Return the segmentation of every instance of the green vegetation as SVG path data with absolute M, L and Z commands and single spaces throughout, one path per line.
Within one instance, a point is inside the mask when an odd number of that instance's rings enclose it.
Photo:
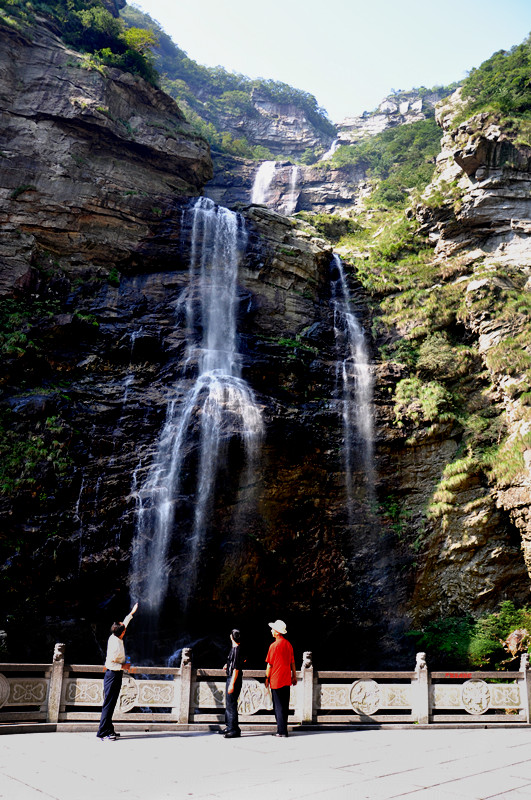
M 103 64 L 119 68 L 141 76 L 153 85 L 157 85 L 158 77 L 152 62 L 151 48 L 157 43 L 153 33 L 139 28 L 127 28 L 121 19 L 113 17 L 102 0 L 0 0 L 0 21 L 26 32 L 33 23 L 37 14 L 48 17 L 55 23 L 62 38 L 66 43 L 82 52 L 92 54 L 95 64 Z
M 416 646 L 427 653 L 427 659 L 430 667 L 448 665 L 453 668 L 492 669 L 507 669 L 507 662 L 519 663 L 519 656 L 515 661 L 503 648 L 501 641 L 505 640 L 509 634 L 518 629 L 525 629 L 531 632 L 531 607 L 516 608 L 513 602 L 508 600 L 501 603 L 498 611 L 484 616 L 476 620 L 471 616 L 443 617 L 429 623 L 421 630 L 410 633 L 415 640 Z
M 0 411 L 0 495 L 5 495 L 26 490 L 37 496 L 42 486 L 50 481 L 49 469 L 53 470 L 55 478 L 66 475 L 71 463 L 67 446 L 71 433 L 70 429 L 55 415 L 34 423 L 30 435 L 24 425 L 19 429 L 11 411 Z
M 178 103 L 195 129 L 217 150 L 241 157 L 259 160 L 274 159 L 273 155 L 264 147 L 251 145 L 244 136 L 237 136 L 227 131 L 225 120 L 233 117 L 235 127 L 242 116 L 260 118 L 251 99 L 258 94 L 267 101 L 283 104 L 292 104 L 303 110 L 310 123 L 319 131 L 329 136 L 336 136 L 335 127 L 328 119 L 324 110 L 319 107 L 314 96 L 278 81 L 259 79 L 250 79 L 243 75 L 226 71 L 221 67 L 211 68 L 197 64 L 180 49 L 153 19 L 136 8 L 128 6 L 122 12 L 122 17 L 128 25 L 150 31 L 157 38 L 157 45 L 154 51 L 154 63 L 162 77 L 162 86 Z
M 404 206 L 412 189 L 423 190 L 431 180 L 435 166 L 435 159 L 440 150 L 441 130 L 431 117 L 422 121 L 387 129 L 381 133 L 353 145 L 339 147 L 330 160 L 330 165 L 337 168 L 347 167 L 364 169 L 370 179 L 378 182 L 378 186 L 372 197 L 372 202 L 386 207 Z
M 476 69 L 472 69 L 463 86 L 462 95 L 468 102 L 460 117 L 464 117 L 484 111 L 494 111 L 508 117 L 526 117 L 531 119 L 531 84 L 529 78 L 531 71 L 531 35 L 523 43 L 514 47 L 510 51 L 501 50 L 495 53 Z
M 37 350 L 39 346 L 33 335 L 35 327 L 43 318 L 51 317 L 60 310 L 60 304 L 58 300 L 52 298 L 33 302 L 24 300 L 19 300 L 4 296 L 0 301 L 0 354 L 5 357 L 19 357 L 24 355 L 27 350 Z

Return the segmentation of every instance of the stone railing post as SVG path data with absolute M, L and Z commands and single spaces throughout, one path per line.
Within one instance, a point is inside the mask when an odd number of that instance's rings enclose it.
M 525 653 L 521 655 L 520 666 L 520 670 L 521 676 L 518 681 L 520 685 L 521 701 L 526 718 L 527 725 L 531 723 L 531 672 L 529 666 L 529 653 Z
M 430 684 L 429 675 L 426 662 L 426 653 L 417 653 L 416 657 L 415 676 L 412 682 L 412 712 L 418 724 L 427 725 L 430 720 Z
M 192 684 L 192 648 L 182 648 L 180 675 L 180 682 L 179 705 L 177 712 L 177 722 L 181 724 L 189 724 Z
M 51 668 L 47 710 L 47 722 L 54 723 L 58 722 L 61 703 L 64 672 L 64 659 L 65 643 L 56 643 L 53 656 L 53 660 Z
M 302 686 L 299 695 L 299 700 L 300 706 L 298 710 L 301 722 L 304 723 L 311 723 L 313 720 L 313 708 L 314 682 L 312 652 L 307 651 L 303 653 L 303 659 L 301 673 L 301 678 Z

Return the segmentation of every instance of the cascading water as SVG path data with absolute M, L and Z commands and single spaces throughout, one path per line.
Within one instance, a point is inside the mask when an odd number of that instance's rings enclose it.
M 324 161 L 330 159 L 338 148 L 339 147 L 339 143 L 337 139 L 335 139 L 332 143 L 328 151 L 327 151 L 321 156 L 320 161 Z
M 299 174 L 299 168 L 295 165 L 291 167 L 289 190 L 287 197 L 283 205 L 283 213 L 289 216 L 295 212 L 299 196 L 298 186 Z
M 263 161 L 255 175 L 251 196 L 251 203 L 256 204 L 267 205 L 270 188 L 276 172 L 276 161 Z
M 338 255 L 334 253 L 331 278 L 331 291 L 334 316 L 334 331 L 337 349 L 340 354 L 336 368 L 336 385 L 341 396 L 344 445 L 344 454 L 347 498 L 349 518 L 352 518 L 353 504 L 352 472 L 356 461 L 360 461 L 365 475 L 367 491 L 367 496 L 371 497 L 374 487 L 373 442 L 373 419 L 372 406 L 373 380 L 364 333 L 351 307 L 350 296 L 342 262 Z
M 262 416 L 251 389 L 241 377 L 236 338 L 237 277 L 239 260 L 247 241 L 242 217 L 201 197 L 192 210 L 191 254 L 188 286 L 181 297 L 176 310 L 186 314 L 186 361 L 182 376 L 171 391 L 166 416 L 150 469 L 142 486 L 132 488 L 136 498 L 137 522 L 132 554 L 131 595 L 154 617 L 158 616 L 168 588 L 169 575 L 168 552 L 176 524 L 176 510 L 180 497 L 183 466 L 191 451 L 197 449 L 197 472 L 192 529 L 181 533 L 186 540 L 180 570 L 179 589 L 182 608 L 186 608 L 196 580 L 198 563 L 214 495 L 219 463 L 223 444 L 236 436 L 244 443 L 247 465 L 251 464 L 263 430 Z M 198 375 L 191 384 L 187 376 L 195 366 Z

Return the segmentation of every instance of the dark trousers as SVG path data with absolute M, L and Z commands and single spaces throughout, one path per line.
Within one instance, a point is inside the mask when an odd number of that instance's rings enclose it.
M 241 681 L 236 681 L 233 693 L 229 694 L 228 690 L 231 683 L 232 678 L 227 678 L 225 696 L 226 707 L 225 710 L 225 725 L 228 733 L 240 733 L 238 714 L 238 699 L 240 694 L 242 683 Z
M 286 686 L 276 689 L 271 689 L 274 712 L 277 724 L 277 733 L 283 735 L 288 735 L 287 725 L 289 712 L 290 686 Z
M 123 670 L 111 670 L 107 669 L 105 673 L 103 685 L 104 685 L 104 697 L 100 720 L 100 724 L 97 734 L 99 738 L 114 734 L 114 727 L 112 722 L 112 718 L 119 696 L 122 683 Z

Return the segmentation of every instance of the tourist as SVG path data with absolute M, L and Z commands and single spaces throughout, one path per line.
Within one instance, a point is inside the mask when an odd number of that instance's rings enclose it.
M 225 695 L 226 699 L 225 721 L 226 727 L 224 733 L 224 738 L 236 738 L 241 735 L 241 731 L 239 727 L 238 712 L 238 700 L 242 685 L 244 660 L 242 654 L 242 650 L 240 645 L 241 635 L 239 629 L 233 629 L 230 635 L 231 647 L 225 666 L 226 676 L 226 691 Z
M 102 709 L 97 737 L 104 741 L 114 741 L 121 735 L 115 732 L 112 720 L 115 707 L 119 697 L 124 670 L 129 671 L 131 666 L 126 660 L 123 639 L 127 628 L 138 607 L 136 602 L 132 609 L 122 622 L 113 623 L 108 641 L 105 665 L 106 670 L 103 684 L 104 696 Z
M 265 685 L 271 689 L 274 710 L 277 726 L 277 733 L 272 735 L 284 738 L 288 736 L 287 724 L 289 711 L 290 687 L 297 684 L 297 680 L 293 648 L 289 641 L 283 637 L 287 632 L 285 623 L 280 619 L 273 623 L 268 623 L 275 641 L 270 645 L 266 659 L 267 663 Z

